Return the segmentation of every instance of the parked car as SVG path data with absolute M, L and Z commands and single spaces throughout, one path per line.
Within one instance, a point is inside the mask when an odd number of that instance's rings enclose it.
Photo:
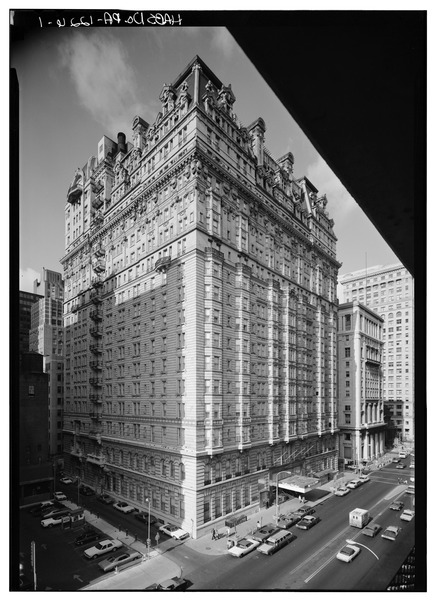
M 235 545 L 228 549 L 228 553 L 238 558 L 242 557 L 251 552 L 258 546 L 259 546 L 260 542 L 249 537 L 250 538 L 243 538 L 237 541 Z
M 112 497 L 105 493 L 102 494 L 97 497 L 97 499 L 98 501 L 105 504 L 111 504 L 115 502 L 115 501 Z
M 398 453 L 400 454 L 398 455 L 400 459 L 406 459 L 408 455 L 407 454 L 406 452 L 402 451 Z
M 349 563 L 357 557 L 361 550 L 362 549 L 358 546 L 347 544 L 337 553 L 336 558 L 341 561 Z
M 395 458 L 392 459 L 392 463 L 399 463 L 400 461 L 399 459 L 395 457 Z
M 126 514 L 133 512 L 137 509 L 125 502 L 120 501 L 116 503 L 112 506 L 117 510 Z
M 381 529 L 380 525 L 376 523 L 371 523 L 369 524 L 363 528 L 362 533 L 367 536 L 370 537 L 375 537 Z
M 59 481 L 64 484 L 68 485 L 73 483 L 72 479 L 68 477 L 62 477 Z
M 399 464 L 396 464 L 396 469 L 404 469 L 405 467 L 405 465 L 401 463 L 397 463 Z
M 59 505 L 57 502 L 53 501 L 45 501 L 29 509 L 29 513 L 35 516 L 39 516 L 42 515 L 47 512 Z
M 346 487 L 338 487 L 334 493 L 335 496 L 344 496 L 350 493 L 350 489 Z
M 174 577 L 164 581 L 159 584 L 155 583 L 145 588 L 145 590 L 164 591 L 181 591 L 186 590 L 190 585 L 191 587 L 191 582 L 182 578 L 178 577 Z
M 408 509 L 407 509 L 403 511 L 400 516 L 400 519 L 404 521 L 411 521 L 413 518 L 415 514 L 415 511 Z
M 108 572 L 118 567 L 126 564 L 140 561 L 144 556 L 140 553 L 135 551 L 133 552 L 126 552 L 116 555 L 110 557 L 98 563 L 98 567 L 103 571 Z
M 45 519 L 58 516 L 62 514 L 63 515 L 67 513 L 67 508 L 66 510 L 64 506 L 62 507 L 57 507 L 53 508 L 43 511 L 41 516 Z
M 53 496 L 56 500 L 60 501 L 67 500 L 67 498 L 65 494 L 63 492 L 57 491 L 58 492 L 54 492 Z
M 173 538 L 177 540 L 181 540 L 185 539 L 189 537 L 189 533 L 180 528 L 176 525 L 170 524 L 166 524 L 159 527 L 159 531 L 160 531 Z
M 254 540 L 261 542 L 265 541 L 269 537 L 274 534 L 281 530 L 274 524 L 269 523 L 259 528 L 255 531 L 253 533 L 250 537 Z
M 94 546 L 84 551 L 84 556 L 89 559 L 94 559 L 100 556 L 109 552 L 113 552 L 122 547 L 122 542 L 118 540 L 114 539 L 107 539 L 99 542 Z
M 413 462 L 411 462 L 409 466 L 409 468 L 414 469 L 415 467 L 415 463 Z
M 404 503 L 401 501 L 394 501 L 389 507 L 391 510 L 398 511 L 402 510 L 403 506 L 404 508 Z
M 295 511 L 293 514 L 301 517 L 302 518 L 307 515 L 314 514 L 315 512 L 315 508 L 310 505 L 304 505 Z
M 95 494 L 95 491 L 91 488 L 87 486 L 83 485 L 81 485 L 79 489 L 80 494 L 87 496 L 90 496 Z
M 287 514 L 281 515 L 277 523 L 277 526 L 282 529 L 288 529 L 301 520 L 301 516 L 294 513 L 289 513 Z
M 257 551 L 268 556 L 273 554 L 296 539 L 296 536 L 292 533 L 285 530 L 280 530 L 278 533 L 271 536 L 263 543 L 258 546 Z
M 139 512 L 134 515 L 134 518 L 143 523 L 147 525 L 148 521 L 149 513 Z M 158 522 L 156 518 L 151 513 L 150 518 L 150 525 L 155 524 Z
M 316 516 L 310 515 L 306 515 L 303 519 L 296 524 L 296 527 L 300 529 L 307 530 L 314 526 L 315 525 L 320 521 L 320 518 Z
M 370 475 L 366 473 L 359 475 L 359 480 L 363 482 L 361 483 L 365 483 L 370 481 Z
M 50 528 L 54 526 L 59 525 L 62 523 L 63 517 L 65 515 L 57 515 L 59 516 L 54 516 L 41 520 L 41 526 L 45 528 Z
M 347 487 L 351 489 L 355 489 L 361 486 L 364 483 L 359 479 L 355 479 L 350 481 L 346 484 Z
M 88 530 L 83 533 L 74 540 L 74 544 L 78 546 L 86 544 L 90 542 L 96 541 L 100 539 L 102 534 L 99 532 L 95 530 Z
M 401 530 L 401 528 L 394 526 L 388 526 L 386 530 L 381 534 L 381 537 L 388 540 L 395 541 L 396 538 Z

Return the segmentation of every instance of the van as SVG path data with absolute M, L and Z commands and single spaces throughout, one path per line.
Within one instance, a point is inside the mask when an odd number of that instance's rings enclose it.
M 292 542 L 297 537 L 293 534 L 285 530 L 282 530 L 268 538 L 265 542 L 258 547 L 257 550 L 262 553 L 267 555 L 271 555 L 278 551 L 282 547 Z
M 349 513 L 349 525 L 354 527 L 363 528 L 370 520 L 369 510 L 357 508 Z
M 407 454 L 404 452 L 399 452 L 399 457 L 400 459 L 404 459 L 407 458 Z

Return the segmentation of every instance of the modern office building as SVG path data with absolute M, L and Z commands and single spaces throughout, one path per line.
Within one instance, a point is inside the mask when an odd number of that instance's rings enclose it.
M 31 323 L 31 308 L 35 302 L 39 301 L 42 297 L 40 294 L 32 293 L 20 290 L 19 293 L 19 353 L 29 352 L 29 347 Z
M 358 300 L 380 315 L 384 322 L 383 337 L 384 343 L 383 364 L 385 405 L 389 410 L 396 432 L 397 440 L 411 443 L 414 442 L 414 326 L 414 283 L 412 277 L 402 264 L 395 264 L 384 266 L 376 266 L 340 276 L 339 280 L 342 285 L 344 302 Z
M 338 306 L 338 424 L 340 432 L 340 456 L 345 466 L 353 465 L 359 468 L 379 458 L 385 452 L 385 433 L 386 425 L 384 421 L 382 361 L 383 347 L 383 319 L 356 300 Z
M 266 125 L 260 117 L 247 128 L 241 125 L 233 110 L 235 97 L 230 85 L 226 87 L 197 56 L 171 85 L 165 85 L 160 95 L 161 109 L 152 125 L 137 116 L 132 123 L 132 143 L 119 133 L 116 142 L 104 135 L 95 154 L 75 174 L 65 205 L 64 306 L 65 340 L 65 395 L 64 428 L 65 470 L 94 487 L 146 510 L 148 506 L 159 519 L 176 523 L 196 537 L 234 513 L 253 511 L 279 474 L 327 476 L 337 470 L 338 448 L 336 389 L 337 278 L 336 241 L 326 199 L 306 177 L 294 178 L 292 153 L 274 161 L 264 144 Z
M 60 469 L 63 463 L 62 449 L 62 442 L 63 418 L 62 414 L 63 400 L 63 371 L 64 367 L 63 348 L 63 305 L 64 295 L 62 274 L 43 268 L 41 280 L 34 281 L 34 291 L 40 293 L 39 300 L 31 306 L 31 324 L 29 344 L 30 350 L 43 355 L 43 368 L 49 377 L 49 392 L 48 407 L 49 413 L 48 424 L 50 453 L 52 457 L 56 457 L 56 463 Z

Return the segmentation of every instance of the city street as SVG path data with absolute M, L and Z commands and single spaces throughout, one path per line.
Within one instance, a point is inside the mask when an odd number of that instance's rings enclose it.
M 406 485 L 398 485 L 398 479 L 406 478 L 411 474 L 408 469 L 396 470 L 394 463 L 372 474 L 370 482 L 342 497 L 331 496 L 314 508 L 321 521 L 310 530 L 303 531 L 293 526 L 291 530 L 298 538 L 271 557 L 264 556 L 255 551 L 241 559 L 236 559 L 225 553 L 216 556 L 206 544 L 192 540 L 187 544 L 173 540 L 162 534 L 159 540 L 159 552 L 166 556 L 192 584 L 191 590 L 283 590 L 288 589 L 333 590 L 384 590 L 413 546 L 415 520 L 409 523 L 399 520 L 400 513 L 389 509 L 390 503 L 398 497 L 405 502 L 405 508 L 412 508 L 413 497 L 405 494 Z M 80 532 L 62 531 L 60 526 L 46 531 L 40 527 L 40 519 L 22 511 L 20 544 L 28 578 L 30 574 L 29 553 L 31 540 L 36 542 L 38 590 L 78 590 L 102 575 L 96 564 L 88 562 L 83 556 L 83 548 L 74 546 L 73 541 Z M 145 541 L 147 536 L 147 527 L 136 519 L 133 514 L 125 515 L 97 501 L 95 496 L 82 496 L 79 503 L 124 532 L 128 530 L 131 535 Z M 372 519 L 384 528 L 391 524 L 403 528 L 396 542 L 381 539 L 380 534 L 375 538 L 366 537 L 348 524 L 348 513 L 356 507 L 369 509 Z M 352 564 L 341 563 L 335 557 L 347 538 L 364 545 L 360 554 Z M 77 487 L 61 486 L 72 500 L 77 500 Z M 157 526 L 152 526 L 151 537 L 155 547 Z M 53 569 L 53 564 L 61 564 L 62 568 Z

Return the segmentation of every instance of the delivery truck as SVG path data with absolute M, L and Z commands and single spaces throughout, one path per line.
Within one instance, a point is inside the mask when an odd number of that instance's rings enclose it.
M 365 509 L 356 508 L 349 513 L 349 525 L 358 528 L 362 528 L 369 522 L 370 518 L 369 511 Z

